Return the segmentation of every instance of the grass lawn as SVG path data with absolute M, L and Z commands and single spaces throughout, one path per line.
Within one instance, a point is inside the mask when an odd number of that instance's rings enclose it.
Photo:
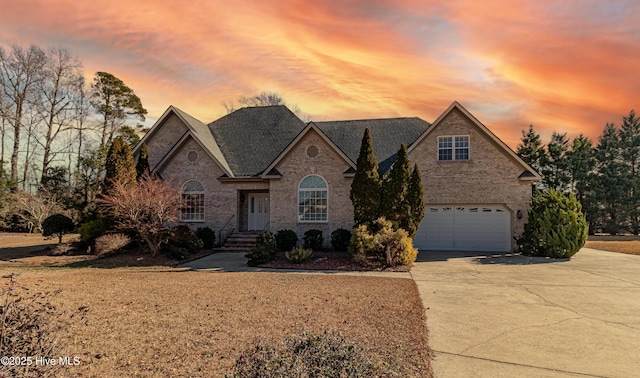
M 429 376 L 431 354 L 428 347 L 424 311 L 415 283 L 408 279 L 284 273 L 207 273 L 176 270 L 166 265 L 103 268 L 85 267 L 50 267 L 52 259 L 59 259 L 73 266 L 82 266 L 70 257 L 22 257 L 11 251 L 20 246 L 6 247 L 0 234 L 0 274 L 19 273 L 17 283 L 34 291 L 49 291 L 62 290 L 53 300 L 67 316 L 75 315 L 60 332 L 61 356 L 80 356 L 80 366 L 60 367 L 55 377 L 158 376 L 218 377 L 229 373 L 240 353 L 264 339 L 277 343 L 289 336 L 307 331 L 321 333 L 326 330 L 339 331 L 368 350 L 374 358 L 397 364 L 404 369 L 404 376 Z
M 585 247 L 590 248 L 606 251 L 624 253 L 629 254 L 640 255 L 640 240 L 608 240 L 588 240 L 585 245 Z

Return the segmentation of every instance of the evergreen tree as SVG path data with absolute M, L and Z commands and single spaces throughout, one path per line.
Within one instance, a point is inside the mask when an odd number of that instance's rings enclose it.
M 554 189 L 565 192 L 570 182 L 569 162 L 566 156 L 569 148 L 569 142 L 566 137 L 566 133 L 562 134 L 553 132 L 551 139 L 547 146 L 547 150 L 542 159 L 542 163 L 541 172 L 543 176 L 543 182 L 546 188 Z
M 597 205 L 594 198 L 593 185 L 594 170 L 596 163 L 592 143 L 590 139 L 581 134 L 578 137 L 574 138 L 571 149 L 567 154 L 569 163 L 570 181 L 570 191 L 575 194 L 577 199 L 581 204 L 590 226 L 590 230 L 595 227 L 597 221 L 598 215 Z
M 407 231 L 410 237 L 413 239 L 425 214 L 424 193 L 420 173 L 417 164 L 415 164 L 411 175 L 405 199 L 406 203 L 407 203 L 408 213 L 400 222 L 399 226 Z
M 541 171 L 542 160 L 543 160 L 545 153 L 544 147 L 542 143 L 540 135 L 533 130 L 533 125 L 530 125 L 527 132 L 522 131 L 522 137 L 521 142 L 517 147 L 516 154 L 528 164 L 539 172 Z
M 146 143 L 142 143 L 139 154 L 138 159 L 136 166 L 136 178 L 138 182 L 145 173 L 150 174 L 150 168 L 148 160 L 148 154 L 147 147 Z
M 627 205 L 631 230 L 634 235 L 638 235 L 640 231 L 640 121 L 633 110 L 631 110 L 628 117 L 623 117 L 623 122 L 619 130 L 620 151 L 620 155 L 622 162 L 626 168 L 624 173 L 625 191 L 625 201 Z
M 597 173 L 593 177 L 593 181 L 595 197 L 601 212 L 604 219 L 601 226 L 603 231 L 612 234 L 616 234 L 622 230 L 625 226 L 626 212 L 627 207 L 624 198 L 627 185 L 624 174 L 626 168 L 622 161 L 620 151 L 620 140 L 619 135 L 614 124 L 607 123 L 603 132 L 599 138 L 599 142 L 595 152 Z
M 392 167 L 383 180 L 381 186 L 381 194 L 380 211 L 379 215 L 384 217 L 393 223 L 395 227 L 399 227 L 401 223 L 409 224 L 402 220 L 409 216 L 410 209 L 406 199 L 411 173 L 410 163 L 406 151 L 406 147 L 403 143 L 397 154 L 397 158 Z
M 369 129 L 367 128 L 364 133 L 359 154 L 357 161 L 357 170 L 351 185 L 350 196 L 354 209 L 354 222 L 356 226 L 363 225 L 371 225 L 378 217 L 378 212 L 380 204 L 379 190 L 380 186 L 379 181 L 378 164 L 373 152 L 373 146 Z
M 131 149 L 121 136 L 117 136 L 113 141 L 108 151 L 105 164 L 105 177 L 103 183 L 103 189 L 106 194 L 113 186 L 114 182 L 118 181 L 122 182 L 125 186 L 130 186 L 136 184 L 136 169 Z

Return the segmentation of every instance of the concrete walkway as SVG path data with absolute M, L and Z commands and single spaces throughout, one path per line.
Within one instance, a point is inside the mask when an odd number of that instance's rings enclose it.
M 431 346 L 436 353 L 434 368 L 437 377 L 640 377 L 640 256 L 629 255 L 591 250 L 585 248 L 570 260 L 552 261 L 547 259 L 505 255 L 485 256 L 464 256 L 458 253 L 421 253 L 412 273 L 420 291 L 426 310 Z
M 411 273 L 278 270 L 247 267 L 245 255 L 238 253 L 219 253 L 183 264 L 181 268 L 205 271 L 263 271 L 322 274 L 339 274 L 411 278 L 415 280 L 425 306 L 430 337 L 429 345 L 435 351 L 434 370 L 437 377 L 640 377 L 640 256 L 597 251 L 585 248 L 570 260 L 553 260 L 512 255 L 464 255 L 460 253 L 420 253 Z

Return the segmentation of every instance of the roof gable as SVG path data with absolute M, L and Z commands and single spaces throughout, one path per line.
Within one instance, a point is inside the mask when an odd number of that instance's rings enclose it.
M 166 164 L 179 149 L 186 139 L 187 135 L 191 136 L 210 156 L 223 170 L 228 175 L 233 175 L 231 169 L 214 138 L 209 131 L 208 126 L 174 106 L 170 106 L 157 121 L 152 128 L 141 140 L 136 146 L 133 151 L 134 155 L 138 151 L 141 145 L 152 138 L 172 114 L 176 115 L 187 127 L 188 131 L 174 144 L 166 155 L 162 157 L 156 167 L 157 169 Z
M 437 129 L 444 119 L 453 112 L 457 111 L 470 121 L 470 123 L 496 147 L 500 151 L 520 167 L 529 174 L 521 174 L 519 178 L 522 180 L 527 180 L 536 181 L 541 179 L 541 176 L 529 165 L 524 161 L 508 146 L 477 119 L 458 102 L 454 101 L 433 123 L 408 149 L 406 153 L 410 153 L 418 145 L 430 134 Z
M 275 160 L 291 142 L 305 127 L 304 123 L 285 106 L 268 106 L 264 107 L 249 107 L 240 109 L 221 118 L 209 124 L 208 127 L 215 140 L 218 144 L 221 152 L 225 157 L 234 176 L 256 176 L 261 174 L 266 170 L 269 163 Z
M 351 167 L 355 169 L 356 168 L 355 161 L 349 158 L 341 149 L 337 147 L 335 143 L 325 135 L 325 134 L 314 122 L 310 122 L 291 142 L 269 165 L 264 171 L 269 173 L 261 175 L 263 178 L 276 177 L 276 175 L 272 174 L 274 171 L 280 174 L 275 168 L 278 164 L 309 132 L 314 131 Z

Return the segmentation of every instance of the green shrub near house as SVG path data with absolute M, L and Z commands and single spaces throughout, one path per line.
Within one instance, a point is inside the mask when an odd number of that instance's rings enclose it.
M 527 255 L 557 258 L 569 258 L 579 251 L 585 244 L 588 233 L 588 225 L 580 203 L 573 194 L 565 195 L 559 191 L 553 189 L 543 192 L 539 192 L 533 197 L 531 207 L 528 213 L 528 219 L 524 227 L 524 231 L 520 237 L 516 239 L 520 252 Z
M 215 231 L 208 227 L 200 227 L 195 231 L 195 235 L 203 242 L 203 249 L 211 249 L 215 246 L 216 236 Z
M 331 242 L 332 248 L 336 251 L 346 251 L 349 245 L 351 237 L 351 231 L 346 229 L 340 228 L 335 230 L 331 234 Z
M 323 246 L 324 239 L 322 235 L 322 231 L 317 229 L 311 229 L 304 232 L 303 242 L 303 246 L 305 249 L 318 250 L 322 249 L 322 244 Z
M 291 251 L 296 245 L 298 240 L 298 237 L 294 230 L 288 229 L 284 229 L 277 232 L 275 236 L 276 238 L 276 243 L 279 250 L 283 252 Z
M 293 248 L 285 253 L 287 260 L 293 263 L 302 263 L 310 260 L 313 254 L 313 250 L 304 248 L 302 247 L 298 246 Z
M 277 245 L 275 235 L 268 231 L 263 231 L 256 239 L 256 244 L 254 248 L 252 248 L 251 252 L 245 255 L 248 259 L 247 265 L 251 266 L 255 266 L 273 261 L 277 254 Z

